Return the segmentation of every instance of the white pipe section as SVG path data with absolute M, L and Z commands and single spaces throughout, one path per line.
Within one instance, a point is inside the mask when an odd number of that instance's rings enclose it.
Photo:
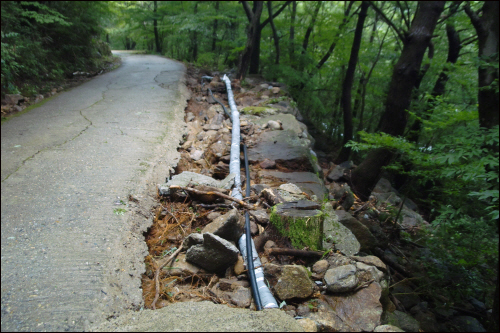
M 232 118 L 232 137 L 230 159 L 230 173 L 235 173 L 235 185 L 232 192 L 232 196 L 241 200 L 242 200 L 240 169 L 240 126 L 239 113 L 236 107 L 231 87 L 230 79 L 225 74 L 222 79 L 225 82 L 228 96 L 228 102 L 231 110 Z M 270 291 L 265 282 L 262 265 L 258 256 L 253 239 L 251 239 L 252 249 L 252 256 L 254 260 L 254 270 L 256 278 L 256 282 L 263 309 L 264 308 L 278 308 L 277 302 Z M 239 242 L 240 250 L 244 259 L 245 264 L 246 262 L 247 253 L 246 244 L 246 236 L 244 233 Z

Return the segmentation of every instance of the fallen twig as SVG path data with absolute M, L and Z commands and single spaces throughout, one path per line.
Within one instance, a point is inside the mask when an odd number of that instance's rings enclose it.
M 193 188 L 180 186 L 178 185 L 173 185 L 169 187 L 171 188 L 169 189 L 178 189 L 183 190 L 194 193 L 198 195 L 214 195 L 237 203 L 246 208 L 251 210 L 255 210 L 256 208 L 255 206 L 248 204 L 243 201 L 222 193 L 221 192 L 211 191 L 203 191 L 197 190 Z
M 174 258 L 180 253 L 183 244 L 181 244 L 177 250 L 169 257 L 165 259 L 163 259 L 158 262 L 158 266 L 155 273 L 155 286 L 156 288 L 155 297 L 152 303 L 152 307 L 154 311 L 156 308 L 156 303 L 159 297 L 160 293 L 160 289 L 159 276 L 161 269 L 165 266 Z

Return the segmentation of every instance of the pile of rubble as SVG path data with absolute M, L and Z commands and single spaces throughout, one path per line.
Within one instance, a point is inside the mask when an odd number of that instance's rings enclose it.
M 207 86 L 214 92 L 215 98 L 227 105 L 224 85 L 216 74 L 209 85 L 200 84 L 201 73 L 192 73 L 188 81 L 193 94 L 186 111 L 187 135 L 181 149 L 181 158 L 173 176 L 164 184 L 157 185 L 162 204 L 157 211 L 154 225 L 147 239 L 151 255 L 146 259 L 147 270 L 143 280 L 146 306 L 160 308 L 181 301 L 205 300 L 237 307 L 255 309 L 243 259 L 236 246 L 244 231 L 243 207 L 250 212 L 251 232 L 262 263 L 266 280 L 281 309 L 298 321 L 306 331 L 373 331 L 382 332 L 447 330 L 449 326 L 439 324 L 435 315 L 414 291 L 415 285 L 411 283 L 409 268 L 400 262 L 403 256 L 393 244 L 392 235 L 399 233 L 398 228 L 418 233 L 419 228 L 425 223 L 411 200 L 406 199 L 400 212 L 402 223 L 395 223 L 387 207 L 402 204 L 400 196 L 385 178 L 380 181 L 368 202 L 360 202 L 348 187 L 350 171 L 355 167 L 350 161 L 336 166 L 328 162 L 326 154 L 313 151 L 314 140 L 300 121 L 300 114 L 283 86 L 254 77 L 248 78 L 243 88 L 238 81 L 233 81 L 236 103 L 240 112 L 242 141 L 247 145 L 250 170 L 251 196 L 239 205 L 227 199 L 235 174 L 229 174 L 229 157 L 232 125 L 221 106 L 206 92 Z M 157 287 L 154 278 L 160 259 L 175 252 L 177 258 L 160 270 Z M 442 310 L 441 314 L 448 320 L 457 313 Z M 241 181 L 245 185 L 245 171 L 241 168 Z M 155 290 L 160 299 L 152 301 Z

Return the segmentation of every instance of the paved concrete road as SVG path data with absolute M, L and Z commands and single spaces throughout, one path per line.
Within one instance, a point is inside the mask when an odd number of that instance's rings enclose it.
M 122 313 L 124 308 L 141 307 L 140 275 L 144 270 L 143 259 L 147 251 L 142 234 L 147 228 L 156 184 L 164 181 L 170 167 L 179 157 L 176 149 L 184 131 L 183 112 L 188 92 L 182 82 L 185 69 L 180 63 L 156 56 L 138 55 L 122 52 L 123 64 L 120 68 L 58 95 L 43 105 L 5 123 L 1 127 L 1 331 L 42 331 L 81 330 L 108 317 Z M 126 209 L 127 213 L 123 215 L 114 214 L 114 209 Z M 139 202 L 128 201 L 129 194 Z

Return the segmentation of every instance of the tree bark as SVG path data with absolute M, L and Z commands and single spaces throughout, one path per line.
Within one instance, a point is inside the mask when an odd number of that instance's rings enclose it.
M 271 18 L 270 20 L 270 24 L 272 29 L 274 42 L 276 51 L 275 65 L 279 65 L 280 55 L 279 38 L 277 32 L 272 16 L 272 10 L 271 1 L 268 1 L 267 4 L 269 17 Z
M 499 6 L 499 1 L 485 1 L 482 10 L 482 16 L 480 17 L 471 10 L 468 2 L 464 8 L 472 23 L 478 35 L 479 53 L 480 61 L 485 63 L 479 66 L 478 73 L 479 86 L 478 95 L 478 99 L 479 123 L 481 127 L 490 129 L 499 124 L 499 116 L 498 112 L 499 106 L 499 97 L 498 88 L 493 83 L 498 81 L 499 76 L 498 67 L 499 41 L 499 22 L 498 18 Z
M 154 27 L 154 31 L 156 47 L 156 52 L 161 54 L 162 50 L 159 38 L 158 30 L 157 25 L 157 19 L 156 15 L 157 9 L 157 1 L 154 1 L 154 21 L 153 19 Z
M 341 103 L 343 109 L 344 123 L 343 142 L 343 146 L 335 162 L 338 164 L 348 160 L 351 151 L 351 147 L 346 147 L 346 143 L 352 139 L 353 135 L 352 115 L 351 98 L 351 92 L 354 79 L 355 70 L 358 59 L 359 51 L 361 43 L 363 28 L 369 5 L 368 1 L 363 1 L 361 5 L 361 9 L 358 17 L 358 21 L 356 26 L 354 38 L 347 70 L 343 83 Z
M 412 23 L 411 28 L 404 41 L 404 46 L 400 57 L 394 69 L 385 106 L 385 111 L 382 116 L 380 130 L 390 135 L 398 136 L 403 134 L 407 123 L 409 106 L 411 101 L 411 94 L 418 78 L 423 57 L 431 39 L 439 17 L 444 8 L 445 1 L 421 1 Z M 381 169 L 389 163 L 393 154 L 387 149 L 381 148 L 370 151 L 365 159 L 352 173 L 352 189 L 361 199 L 367 199 L 373 188 L 378 180 Z
M 247 1 L 242 2 L 246 13 L 249 18 L 250 22 L 247 31 L 247 40 L 245 48 L 241 56 L 237 77 L 238 79 L 242 80 L 245 76 L 248 69 L 250 67 L 253 56 L 254 49 L 258 47 L 260 50 L 260 18 L 262 13 L 263 5 L 262 1 L 254 1 L 253 10 L 250 10 Z

